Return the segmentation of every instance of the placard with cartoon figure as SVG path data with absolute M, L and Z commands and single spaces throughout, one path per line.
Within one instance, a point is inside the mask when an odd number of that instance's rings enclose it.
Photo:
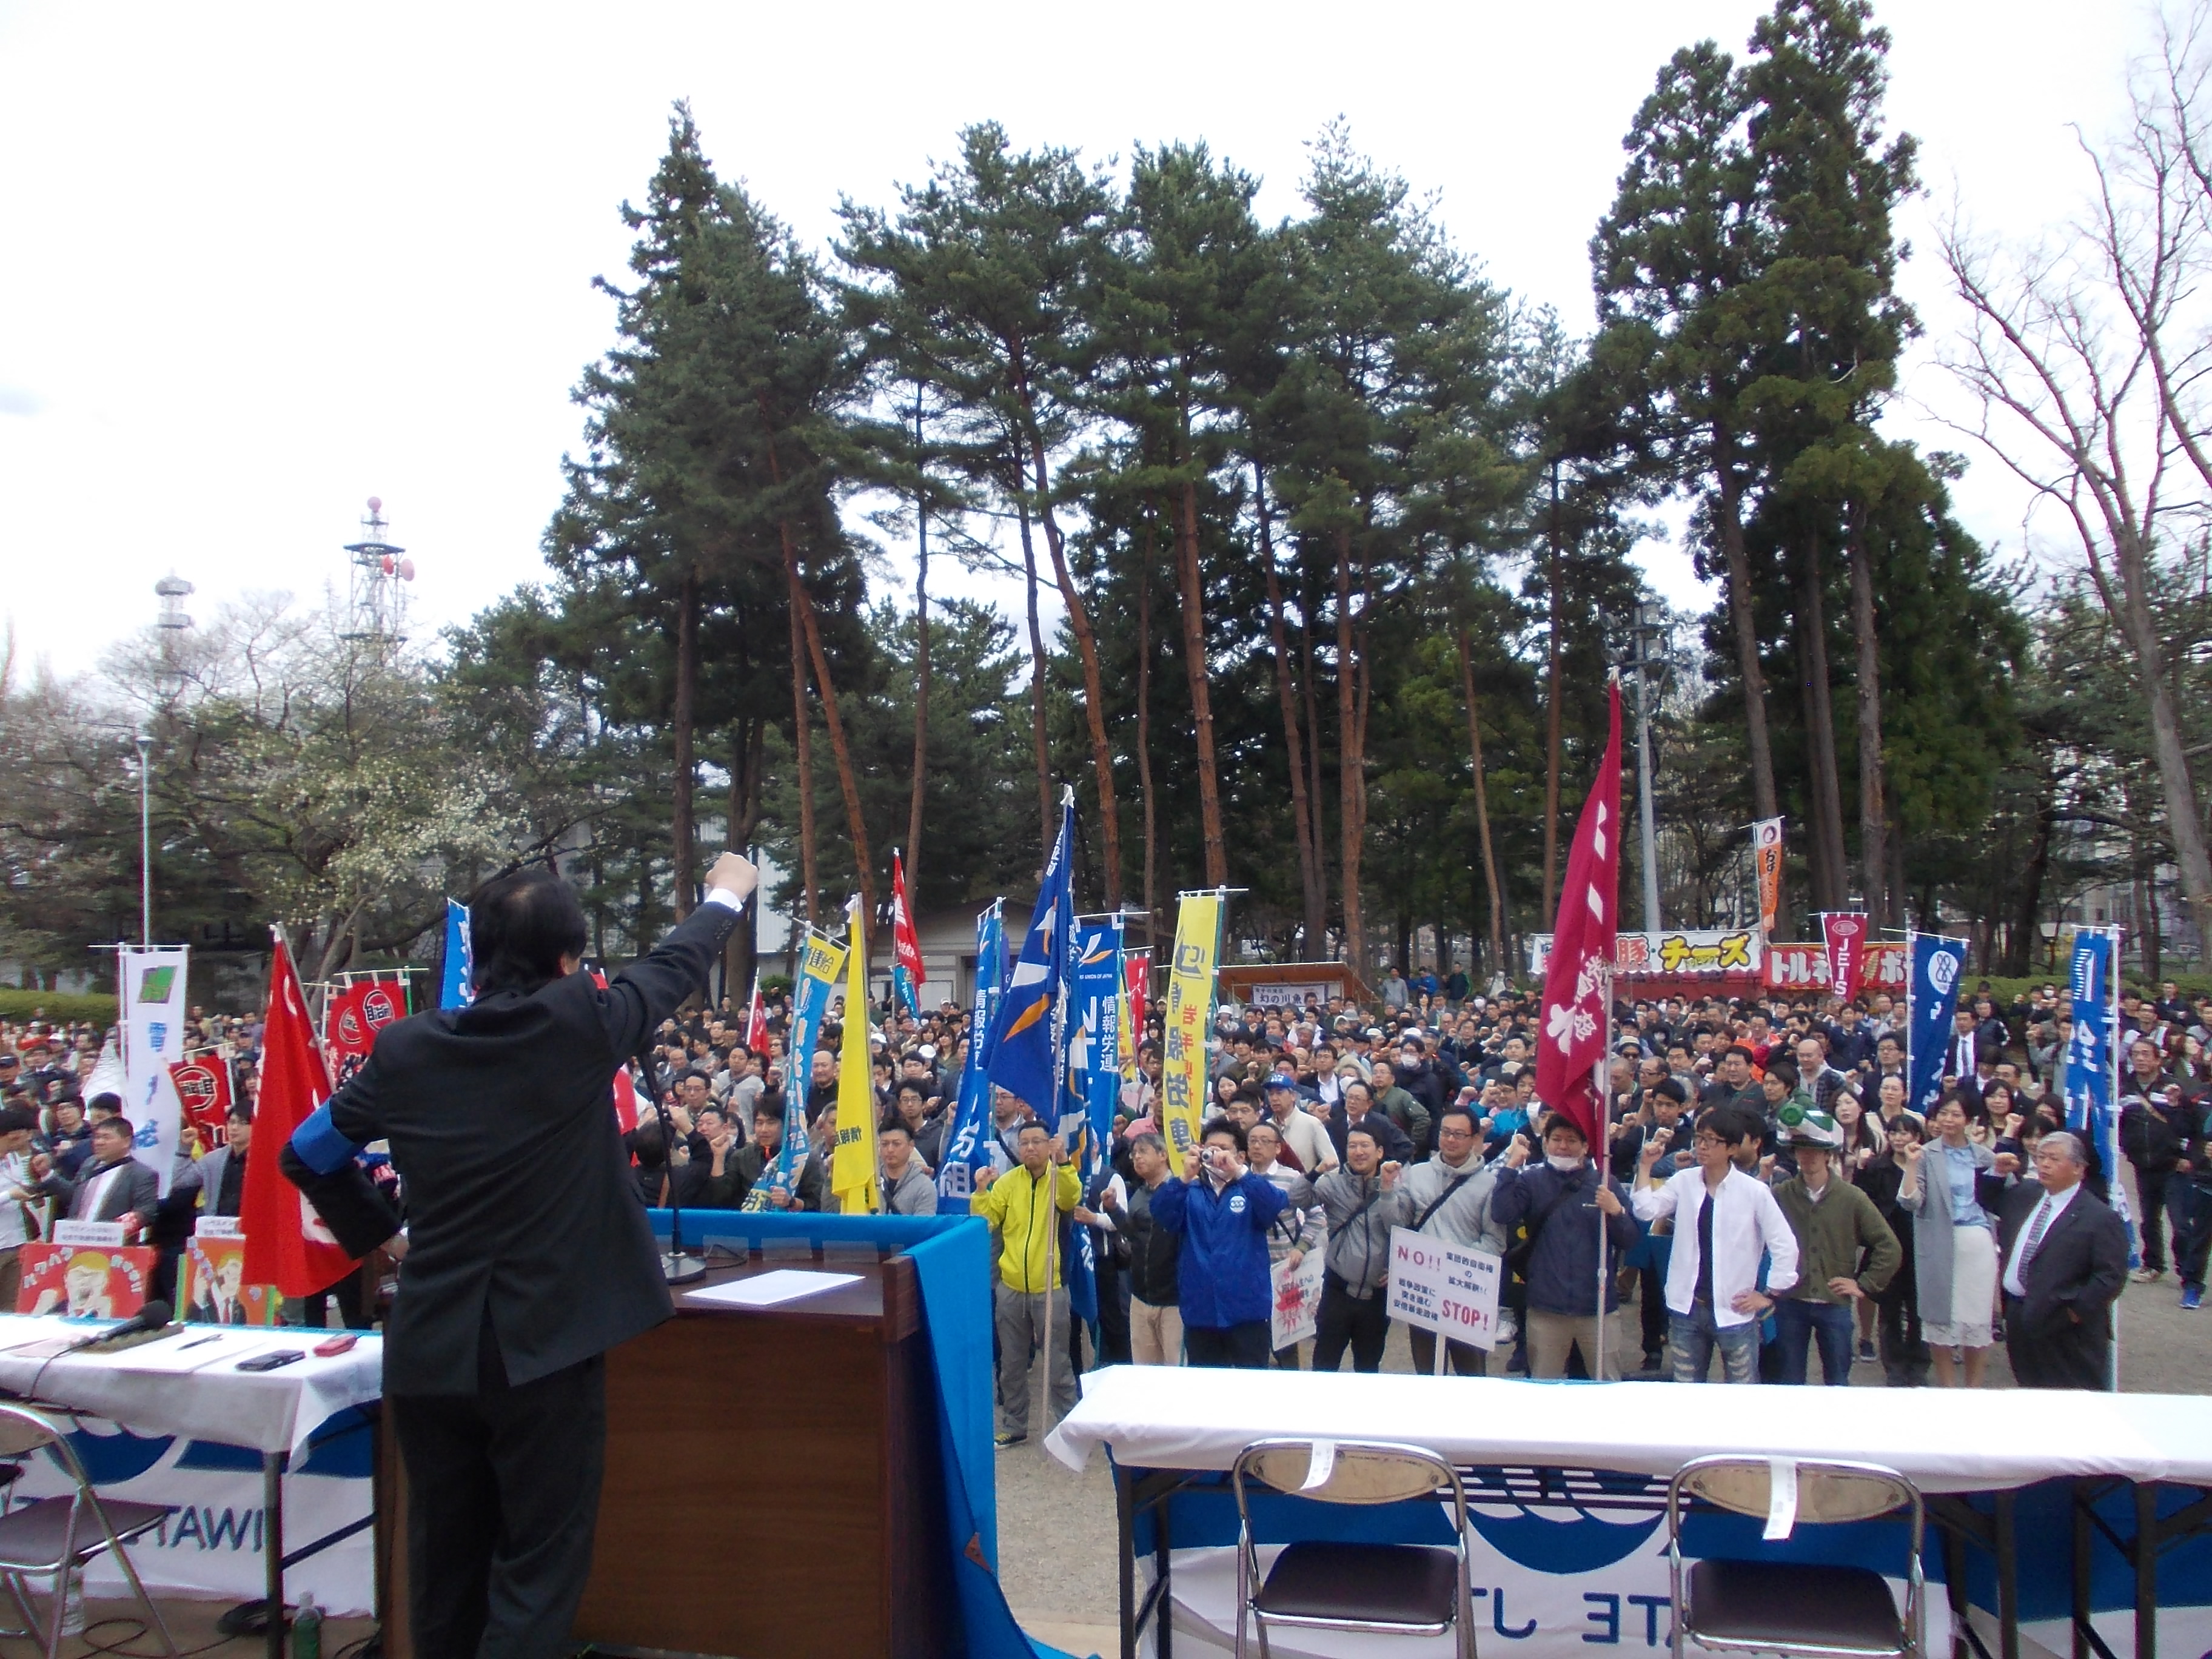
M 58 1313 L 70 1317 L 108 1318 L 126 1317 L 142 1310 L 156 1256 L 152 1248 L 106 1248 L 34 1241 L 21 1247 L 21 1279 L 16 1311 L 32 1315 Z
M 189 1240 L 183 1261 L 184 1319 L 188 1322 L 264 1327 L 275 1325 L 281 1297 L 274 1286 L 244 1284 L 245 1238 L 242 1234 L 212 1236 L 202 1233 Z

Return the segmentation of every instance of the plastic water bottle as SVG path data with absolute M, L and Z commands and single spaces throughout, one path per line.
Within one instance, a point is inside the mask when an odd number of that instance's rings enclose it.
M 291 1659 L 322 1659 L 322 1615 L 311 1593 L 305 1593 L 295 1611 L 291 1624 Z

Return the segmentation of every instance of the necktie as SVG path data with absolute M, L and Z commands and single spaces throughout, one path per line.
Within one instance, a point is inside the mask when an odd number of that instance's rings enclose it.
M 2024 1290 L 2027 1283 L 2027 1273 L 2039 1247 L 2054 1212 L 2051 1199 L 2046 1195 L 2039 1203 L 2020 1252 L 2017 1273 Z

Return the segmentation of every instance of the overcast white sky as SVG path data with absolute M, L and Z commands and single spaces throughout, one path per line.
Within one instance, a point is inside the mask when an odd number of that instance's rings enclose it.
M 73 672 L 154 614 L 153 581 L 172 568 L 197 585 L 199 613 L 252 588 L 319 593 L 374 492 L 417 563 L 417 622 L 456 622 L 541 569 L 538 545 L 580 424 L 568 390 L 611 337 L 611 308 L 590 278 L 619 274 L 629 241 L 615 208 L 641 192 L 663 148 L 671 100 L 690 98 L 714 161 L 817 244 L 831 234 L 839 191 L 883 203 L 973 118 L 1000 118 L 1020 143 L 1068 143 L 1099 157 L 1170 137 L 1200 138 L 1265 179 L 1264 215 L 1293 213 L 1304 141 L 1340 112 L 1364 148 L 1440 198 L 1450 229 L 1500 283 L 1588 325 L 1587 238 L 1613 193 L 1621 136 L 1668 54 L 1706 35 L 1740 52 L 1759 0 L 1600 0 L 1577 5 L 1126 3 L 1109 8 L 926 5 L 134 6 L 0 3 L 0 604 L 26 653 Z M 1905 228 L 1918 244 L 1955 195 L 1984 228 L 2028 232 L 2067 212 L 2080 187 L 2068 123 L 2101 131 L 2118 111 L 2125 60 L 2150 38 L 2148 10 L 2044 0 L 1890 0 L 1893 125 L 1919 135 L 1930 192 Z M 2016 548 L 2020 503 L 1980 462 L 1961 495 L 1975 530 Z M 1686 560 L 1660 546 L 1646 551 L 1655 583 L 1678 603 L 1698 598 Z M 1908 267 L 1907 288 L 1936 333 L 1947 319 L 1930 258 Z

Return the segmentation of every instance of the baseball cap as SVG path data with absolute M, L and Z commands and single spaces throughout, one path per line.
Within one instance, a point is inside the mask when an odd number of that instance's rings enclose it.
M 1295 1077 L 1283 1072 L 1276 1072 L 1268 1076 L 1266 1081 L 1266 1086 L 1270 1089 L 1277 1088 L 1297 1089 L 1299 1085 Z
M 933 1061 L 937 1056 L 938 1051 L 934 1045 L 925 1043 L 919 1047 L 915 1052 L 918 1058 L 925 1061 Z

